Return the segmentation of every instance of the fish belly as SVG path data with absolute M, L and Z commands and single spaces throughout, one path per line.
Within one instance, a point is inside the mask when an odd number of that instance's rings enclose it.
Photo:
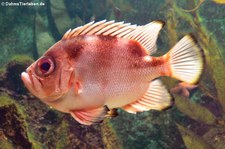
M 106 105 L 110 108 L 118 108 L 134 102 L 142 97 L 146 92 L 149 86 L 149 83 L 143 83 L 139 81 L 133 81 L 135 82 L 131 82 L 123 83 L 125 82 L 118 84 L 114 84 L 110 86 L 109 87 L 109 88 L 106 95 L 106 100 L 105 105 Z
M 140 73 L 136 71 L 132 71 L 124 69 L 121 69 L 116 71 L 110 71 L 110 70 L 102 72 L 98 72 L 101 74 L 97 74 L 92 75 L 92 79 L 89 78 L 88 80 L 84 82 L 83 91 L 82 90 L 83 102 L 87 105 L 106 105 L 110 108 L 116 108 L 121 107 L 134 102 L 142 97 L 147 91 L 149 87 L 149 81 L 146 81 L 142 79 L 144 77 Z

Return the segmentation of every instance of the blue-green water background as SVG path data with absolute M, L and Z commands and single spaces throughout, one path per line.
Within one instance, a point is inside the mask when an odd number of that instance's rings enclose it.
M 214 1 L 206 0 L 196 11 L 190 12 L 185 12 L 184 9 L 192 9 L 198 4 L 197 0 L 122 0 L 46 0 L 20 1 L 24 2 L 42 3 L 42 6 L 9 6 L 11 2 L 15 3 L 19 1 L 7 1 L 1 0 L 0 13 L 0 64 L 1 68 L 0 91 L 0 112 L 2 116 L 0 123 L 0 148 L 32 148 L 125 148 L 129 149 L 134 148 L 194 148 L 224 148 L 225 143 L 225 69 L 225 5 Z M 111 20 L 129 22 L 133 24 L 143 25 L 154 20 L 164 20 L 166 24 L 159 36 L 157 44 L 158 50 L 158 55 L 165 53 L 183 36 L 189 33 L 194 35 L 205 53 L 206 62 L 203 74 L 199 83 L 199 87 L 192 92 L 189 99 L 175 95 L 175 106 L 166 111 L 151 111 L 134 115 L 119 111 L 119 116 L 113 119 L 105 120 L 103 124 L 92 126 L 83 126 L 74 121 L 70 116 L 51 109 L 30 95 L 23 86 L 20 80 L 20 72 L 25 70 L 25 66 L 38 58 L 51 46 L 56 42 L 61 39 L 62 35 L 68 30 L 87 23 L 93 20 L 99 21 L 104 19 Z M 168 78 L 163 78 L 164 83 L 170 88 L 176 84 L 176 81 Z M 20 132 L 25 140 L 20 140 L 16 134 Z M 15 105 L 15 110 L 11 110 L 11 105 Z M 15 113 L 19 118 L 15 120 Z M 11 121 L 17 122 L 14 125 Z

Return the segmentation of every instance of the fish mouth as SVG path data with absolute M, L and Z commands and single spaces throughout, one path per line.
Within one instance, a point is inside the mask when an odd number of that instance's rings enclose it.
M 27 74 L 29 73 L 23 72 L 21 74 L 21 78 L 24 84 L 27 88 L 31 88 L 29 87 L 34 84 L 32 82 L 29 75 Z
M 41 90 L 40 89 L 42 86 L 41 82 L 33 75 L 29 73 L 29 71 L 27 72 L 22 72 L 21 74 L 21 78 L 26 88 L 34 95 L 39 98 L 41 98 L 40 94 Z
M 22 72 L 21 74 L 21 78 L 26 88 L 35 96 L 41 100 L 48 105 L 50 105 L 58 103 L 62 101 L 62 98 L 59 98 L 62 96 L 57 97 L 51 96 L 45 97 L 47 96 L 43 95 L 42 91 L 42 87 L 43 87 L 40 81 L 36 76 L 29 73 L 29 71 L 27 72 Z

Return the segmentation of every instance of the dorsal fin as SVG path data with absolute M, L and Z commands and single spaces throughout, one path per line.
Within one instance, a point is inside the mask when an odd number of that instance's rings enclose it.
M 165 23 L 161 21 L 154 21 L 150 23 L 143 26 L 132 25 L 129 23 L 120 22 L 110 21 L 103 20 L 95 23 L 91 22 L 83 26 L 78 27 L 72 30 L 68 30 L 64 35 L 62 39 L 68 39 L 81 35 L 98 35 L 109 36 L 113 36 L 121 38 L 132 39 L 140 43 L 148 52 L 150 54 L 154 53 L 156 50 L 156 42 L 159 32 Z

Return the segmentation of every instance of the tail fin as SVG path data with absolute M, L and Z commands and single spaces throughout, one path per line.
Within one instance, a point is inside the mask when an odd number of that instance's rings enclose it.
M 203 57 L 203 52 L 201 48 L 197 45 L 196 41 L 192 35 L 187 35 L 181 39 L 168 53 L 170 58 L 171 72 L 172 73 L 171 76 L 185 82 L 193 84 L 197 82 L 199 79 L 203 69 L 204 58 Z

